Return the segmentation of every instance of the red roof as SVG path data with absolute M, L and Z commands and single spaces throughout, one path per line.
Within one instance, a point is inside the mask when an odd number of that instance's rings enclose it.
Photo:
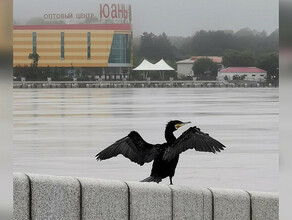
M 122 30 L 126 31 L 131 30 L 131 24 L 128 24 L 124 23 L 122 24 L 76 24 L 56 25 L 16 25 L 14 26 L 14 30 Z
M 265 71 L 265 70 L 254 67 L 230 67 L 225 69 L 224 69 L 219 72 L 224 73 L 265 73 L 268 71 Z

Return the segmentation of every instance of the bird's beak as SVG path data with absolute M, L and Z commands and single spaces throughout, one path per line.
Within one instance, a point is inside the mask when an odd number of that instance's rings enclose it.
M 188 122 L 183 122 L 181 125 L 181 126 L 191 123 L 190 121 Z
M 175 126 L 176 128 L 177 129 L 187 124 L 192 123 L 190 122 L 185 122 L 178 124 Z

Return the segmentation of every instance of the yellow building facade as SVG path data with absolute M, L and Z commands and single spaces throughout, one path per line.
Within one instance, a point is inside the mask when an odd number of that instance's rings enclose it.
M 39 55 L 38 67 L 43 67 L 127 67 L 132 67 L 133 60 L 132 33 L 132 24 L 77 24 L 55 25 L 22 25 L 14 26 L 13 39 L 13 67 L 26 66 L 30 66 L 32 62 L 28 55 L 35 53 Z

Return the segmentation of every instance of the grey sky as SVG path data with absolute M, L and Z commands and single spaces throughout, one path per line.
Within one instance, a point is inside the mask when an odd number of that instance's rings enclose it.
M 47 13 L 76 13 L 80 12 L 97 13 L 99 10 L 99 3 L 129 3 L 132 7 L 132 19 L 134 35 L 139 35 L 145 31 L 157 34 L 164 32 L 170 36 L 189 36 L 200 30 L 232 30 L 236 31 L 242 28 L 248 27 L 260 31 L 265 30 L 268 34 L 278 28 L 278 8 L 279 0 L 122 0 L 118 1 L 78 0 L 14 0 L 14 20 L 19 23 L 24 23 L 32 17 L 42 17 Z

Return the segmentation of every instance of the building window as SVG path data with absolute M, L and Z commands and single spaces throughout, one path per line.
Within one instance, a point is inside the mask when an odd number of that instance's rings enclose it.
M 257 75 L 253 75 L 251 76 L 255 76 Z
M 91 33 L 89 32 L 87 32 L 87 59 L 91 59 Z
M 131 52 L 130 35 L 128 34 L 114 34 L 109 59 L 109 63 L 130 63 Z
M 263 76 L 265 75 L 261 75 L 259 76 Z
M 64 59 L 64 32 L 61 32 L 61 59 Z
M 33 32 L 32 38 L 33 42 L 33 54 L 36 54 L 37 53 L 37 49 L 36 46 L 37 48 L 36 36 L 36 32 Z

